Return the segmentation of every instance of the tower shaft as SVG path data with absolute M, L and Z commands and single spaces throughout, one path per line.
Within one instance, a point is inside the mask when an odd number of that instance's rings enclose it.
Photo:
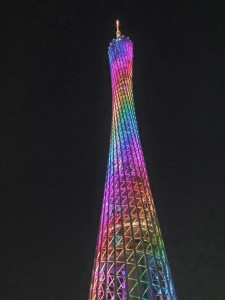
M 110 43 L 108 54 L 110 65 L 112 88 L 112 123 L 109 154 L 100 224 L 90 291 L 89 300 L 123 300 L 127 299 L 160 300 L 176 300 L 175 292 L 157 217 L 151 192 L 143 154 L 139 136 L 135 112 L 132 85 L 133 44 L 129 38 L 120 35 Z

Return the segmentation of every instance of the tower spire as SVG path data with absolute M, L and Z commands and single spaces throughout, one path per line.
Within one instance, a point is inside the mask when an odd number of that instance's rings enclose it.
M 116 20 L 116 30 L 117 28 L 116 32 L 116 36 L 117 38 L 121 36 L 121 31 L 120 33 L 119 27 L 120 25 L 119 20 Z

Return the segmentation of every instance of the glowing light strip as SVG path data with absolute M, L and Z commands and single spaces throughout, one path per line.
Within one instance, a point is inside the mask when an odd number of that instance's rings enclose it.
M 109 46 L 109 56 L 112 86 L 112 106 L 113 110 L 109 157 L 108 162 L 100 225 L 91 285 L 89 300 L 107 300 L 111 299 L 118 300 L 132 299 L 155 300 L 176 300 L 176 296 L 157 217 L 151 192 L 142 150 L 138 130 L 135 113 L 132 84 L 133 44 L 129 38 L 119 35 Z

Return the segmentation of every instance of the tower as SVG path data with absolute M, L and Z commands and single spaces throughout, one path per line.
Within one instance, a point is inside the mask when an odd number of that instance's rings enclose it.
M 120 33 L 119 26 L 119 21 L 117 21 L 116 37 L 110 44 L 108 50 L 112 87 L 112 122 L 110 142 L 110 148 L 107 169 L 101 217 L 90 291 L 89 300 L 123 300 L 127 299 L 154 300 L 177 300 L 164 245 L 155 209 L 150 187 L 137 126 L 132 88 L 133 44 L 131 40 Z

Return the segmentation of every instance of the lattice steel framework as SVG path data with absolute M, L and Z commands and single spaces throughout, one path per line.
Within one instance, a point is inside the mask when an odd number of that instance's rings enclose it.
M 132 85 L 133 44 L 130 39 L 121 35 L 117 26 L 117 38 L 110 43 L 108 50 L 111 74 L 112 88 L 112 123 L 109 155 L 100 224 L 90 291 L 89 300 L 123 300 L 127 299 L 160 300 L 176 300 L 175 291 L 155 209 L 151 192 L 136 121 Z

